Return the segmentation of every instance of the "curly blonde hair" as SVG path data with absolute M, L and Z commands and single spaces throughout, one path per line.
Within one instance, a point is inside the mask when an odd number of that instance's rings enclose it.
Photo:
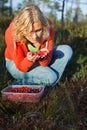
M 33 24 L 36 22 L 40 22 L 42 24 L 43 32 L 42 41 L 46 40 L 49 36 L 49 26 L 47 18 L 46 18 L 39 8 L 35 5 L 30 5 L 25 7 L 24 7 L 18 14 L 14 19 L 14 27 L 13 25 L 14 39 L 16 41 L 18 41 L 26 43 L 27 41 L 27 40 L 24 34 L 29 33 L 31 31 L 32 31 Z

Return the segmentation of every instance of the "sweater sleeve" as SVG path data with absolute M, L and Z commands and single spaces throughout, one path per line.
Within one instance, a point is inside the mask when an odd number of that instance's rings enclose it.
M 40 65 L 45 67 L 46 66 L 51 62 L 52 56 L 53 50 L 52 52 L 53 48 L 54 36 L 54 28 L 52 23 L 49 19 L 50 31 L 50 35 L 48 39 L 48 47 L 49 53 L 46 58 L 40 59 L 39 61 Z
M 34 63 L 28 60 L 26 57 L 27 52 L 24 51 L 24 47 L 23 43 L 22 46 L 19 42 L 16 46 L 16 49 L 13 54 L 13 60 L 16 66 L 19 70 L 23 72 L 27 72 L 31 67 Z

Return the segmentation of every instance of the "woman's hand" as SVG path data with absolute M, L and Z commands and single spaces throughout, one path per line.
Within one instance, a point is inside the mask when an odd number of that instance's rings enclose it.
M 44 58 L 48 55 L 49 51 L 48 49 L 45 48 L 41 49 L 38 53 L 40 56 L 40 58 Z
M 36 52 L 28 52 L 27 55 L 27 59 L 33 62 L 34 62 L 40 58 L 39 54 L 38 56 Z
M 47 54 L 48 56 L 49 50 L 45 48 L 42 49 L 37 52 L 28 52 L 27 55 L 27 59 L 33 62 L 34 62 L 40 58 L 46 58 Z

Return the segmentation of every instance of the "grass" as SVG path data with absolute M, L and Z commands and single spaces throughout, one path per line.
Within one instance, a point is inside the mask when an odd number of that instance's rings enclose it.
M 52 90 L 48 92 L 46 91 L 45 95 L 44 96 L 40 102 L 34 104 L 32 103 L 23 103 L 17 102 L 5 101 L 0 98 L 0 129 L 13 130 L 63 130 L 86 130 L 87 128 L 87 101 L 87 44 L 85 44 L 84 39 L 83 41 L 70 44 L 74 51 L 74 55 L 73 55 L 72 59 L 66 68 L 62 77 L 59 83 Z M 4 50 L 5 49 L 0 49 L 0 90 L 1 90 L 8 85 L 11 84 L 12 79 L 13 80 L 11 76 L 7 71 L 5 67 L 4 54 Z M 4 46 L 1 46 L 1 48 L 4 48 Z

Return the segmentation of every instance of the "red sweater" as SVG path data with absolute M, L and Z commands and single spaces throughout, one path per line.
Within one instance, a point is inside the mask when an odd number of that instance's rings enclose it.
M 34 63 L 33 62 L 28 60 L 26 57 L 27 52 L 29 51 L 25 43 L 17 42 L 16 41 L 16 45 L 15 43 L 14 45 L 13 34 L 12 30 L 14 22 L 11 22 L 11 23 L 7 29 L 5 33 L 5 39 L 6 43 L 5 56 L 7 59 L 13 60 L 16 66 L 19 70 L 23 72 L 27 72 L 31 67 Z M 50 30 L 50 37 L 48 39 L 48 49 L 50 53 L 48 54 L 47 58 L 41 59 L 43 60 L 39 59 L 38 61 L 40 65 L 45 67 L 46 66 L 49 64 L 52 58 L 52 51 L 53 45 L 54 35 L 54 31 L 51 21 L 49 21 L 50 28 L 49 32 Z M 42 42 L 44 43 L 41 43 L 41 48 L 44 48 L 46 46 L 46 42 Z

